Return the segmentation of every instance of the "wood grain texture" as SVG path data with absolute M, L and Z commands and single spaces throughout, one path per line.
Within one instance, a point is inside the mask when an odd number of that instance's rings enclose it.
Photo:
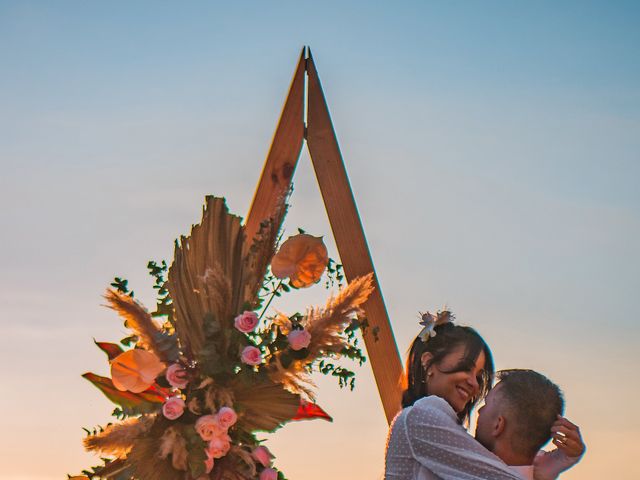
M 305 48 L 303 48 L 275 134 L 245 223 L 245 249 L 250 246 L 254 237 L 259 230 L 261 222 L 273 216 L 282 197 L 288 193 L 302 147 L 304 134 Z
M 401 382 L 403 369 L 378 281 L 348 178 L 314 62 L 309 51 L 307 62 L 308 86 L 308 114 L 307 141 L 310 154 L 345 274 L 348 281 L 373 271 L 376 288 L 364 306 L 369 326 L 366 331 L 364 338 L 367 350 L 387 419 L 389 423 L 400 409 L 401 391 Z

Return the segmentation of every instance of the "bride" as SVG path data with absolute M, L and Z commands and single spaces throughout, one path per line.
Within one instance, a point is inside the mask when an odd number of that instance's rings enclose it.
M 468 433 L 462 425 L 468 425 L 471 413 L 478 403 L 491 391 L 494 374 L 494 365 L 490 349 L 480 335 L 472 328 L 453 324 L 450 312 L 445 311 L 436 315 L 426 314 L 422 316 L 423 329 L 413 342 L 409 354 L 406 372 L 406 387 L 402 402 L 403 409 L 393 421 L 388 438 L 385 465 L 385 480 L 465 479 L 469 480 L 534 478 L 538 480 L 553 479 L 580 459 L 584 449 L 578 428 L 563 418 L 556 418 L 562 411 L 562 399 L 558 388 L 538 373 L 532 372 L 535 381 L 555 386 L 560 405 L 554 409 L 545 408 L 547 419 L 527 410 L 525 418 L 536 417 L 536 428 L 544 430 L 542 441 L 535 443 L 535 451 L 527 465 L 512 466 L 508 465 L 514 457 L 506 454 L 504 445 L 511 445 L 515 439 L 506 437 L 522 431 L 506 419 L 513 415 L 500 414 L 499 394 L 486 408 L 487 414 L 481 413 L 484 437 L 483 446 Z M 553 442 L 558 448 L 552 452 L 535 456 L 535 452 L 553 435 Z M 496 438 L 500 438 L 500 457 L 488 450 Z M 548 402 L 543 398 L 541 403 L 544 407 Z M 502 408 L 510 407 L 502 401 Z

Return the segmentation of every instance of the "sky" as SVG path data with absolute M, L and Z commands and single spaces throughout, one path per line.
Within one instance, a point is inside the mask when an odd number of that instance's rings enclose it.
M 491 346 L 498 368 L 531 368 L 546 374 L 564 389 L 567 416 L 581 427 L 588 450 L 582 462 L 561 478 L 593 480 L 606 476 L 622 480 L 639 478 L 640 422 L 634 408 L 640 395 L 637 309 L 640 283 L 640 34 L 640 5 L 627 1 L 273 2 L 45 2 L 0 0 L 0 226 L 0 320 L 2 324 L 0 419 L 0 480 L 54 480 L 99 462 L 82 449 L 83 428 L 108 423 L 113 405 L 79 375 L 87 371 L 108 374 L 105 359 L 92 340 L 117 341 L 126 334 L 121 324 L 100 297 L 114 276 L 127 277 L 141 302 L 153 306 L 153 282 L 146 272 L 147 260 L 172 259 L 173 241 L 198 221 L 205 194 L 225 196 L 233 213 L 247 213 L 301 47 L 310 44 L 323 86 L 400 352 L 404 353 L 419 329 L 417 312 L 449 306 L 461 324 L 474 326 Z M 268 438 L 278 466 L 292 479 L 382 478 L 387 425 L 368 363 L 359 369 L 355 392 L 340 390 L 333 380 L 318 378 L 318 402 L 335 418 L 333 423 L 318 421 L 288 425 Z M 302 151 L 285 234 L 301 229 L 324 237 L 333 257 L 338 257 L 307 152 Z M 294 311 L 323 302 L 329 292 L 316 285 L 276 306 Z

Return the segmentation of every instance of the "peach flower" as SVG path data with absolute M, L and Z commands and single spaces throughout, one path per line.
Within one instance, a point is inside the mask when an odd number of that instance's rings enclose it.
M 322 237 L 317 237 L 307 234 L 299 234 L 288 238 L 283 244 L 274 256 L 271 264 L 271 268 L 274 276 L 281 279 L 289 278 L 292 286 L 299 288 L 307 287 L 319 281 L 326 268 L 328 261 L 328 256 L 327 249 L 322 240 Z
M 261 352 L 257 347 L 251 346 L 247 346 L 242 350 L 241 355 L 241 361 L 246 364 L 253 366 L 258 365 L 262 363 L 262 356 Z
M 278 475 L 276 470 L 272 468 L 266 468 L 260 473 L 259 478 L 259 480 L 277 480 Z
M 182 389 L 188 385 L 189 381 L 187 377 L 187 372 L 181 365 L 176 363 L 169 366 L 166 371 L 165 376 L 168 382 L 172 387 Z
M 214 466 L 214 458 L 212 457 L 208 457 L 205 461 L 205 473 L 207 474 L 211 473 L 212 470 Z
M 206 450 L 207 456 L 211 458 L 221 458 L 227 454 L 231 446 L 231 441 L 230 437 L 226 434 L 222 434 L 213 438 L 209 443 Z
M 198 418 L 195 423 L 195 428 L 197 432 L 204 441 L 210 441 L 215 437 L 221 434 L 225 433 L 225 429 L 221 428 L 218 422 L 218 419 L 213 415 L 205 415 Z
M 175 396 L 167 399 L 163 405 L 162 412 L 165 417 L 170 420 L 174 420 L 180 417 L 184 413 L 185 405 L 184 400 L 180 397 Z
M 262 446 L 258 446 L 253 450 L 251 454 L 253 458 L 263 466 L 265 467 L 269 467 L 272 465 L 272 461 L 274 457 L 271 453 L 266 447 Z
M 258 323 L 258 317 L 256 313 L 252 311 L 246 311 L 234 318 L 234 325 L 236 329 L 244 333 L 248 333 L 254 330 Z
M 154 353 L 145 350 L 135 348 L 122 353 L 112 360 L 111 365 L 111 373 L 113 384 L 118 390 L 136 393 L 140 393 L 146 390 L 154 383 L 157 376 L 166 368 Z
M 293 350 L 300 350 L 309 346 L 311 338 L 311 334 L 306 330 L 302 329 L 303 330 L 297 329 L 291 331 L 287 336 L 290 345 Z
M 218 424 L 222 429 L 227 430 L 236 423 L 237 419 L 237 414 L 232 408 L 228 407 L 221 407 L 216 416 Z

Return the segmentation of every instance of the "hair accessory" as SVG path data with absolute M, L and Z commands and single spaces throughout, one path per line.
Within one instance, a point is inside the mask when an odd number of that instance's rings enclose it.
M 435 326 L 442 325 L 453 321 L 455 317 L 449 310 L 444 310 L 436 313 L 435 315 L 429 312 L 424 313 L 420 312 L 421 320 L 419 323 L 423 328 L 419 334 L 420 339 L 425 343 L 432 337 L 436 336 Z

